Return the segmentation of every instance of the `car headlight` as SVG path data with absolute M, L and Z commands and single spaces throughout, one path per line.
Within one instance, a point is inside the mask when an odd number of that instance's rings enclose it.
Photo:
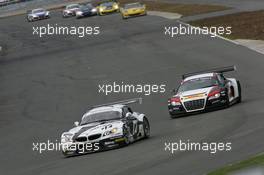
M 98 9 L 94 8 L 91 10 L 93 13 L 97 12 L 97 10 Z
M 99 10 L 101 12 L 105 9 L 102 7 L 100 7 Z
M 66 133 L 62 135 L 61 140 L 62 143 L 69 142 L 73 141 L 72 140 L 73 134 L 69 133 Z
M 118 4 L 114 4 L 113 7 L 114 9 L 118 9 L 119 8 Z
M 108 131 L 104 132 L 103 136 L 106 136 L 112 134 L 117 134 L 119 132 L 118 128 L 114 128 Z
M 78 15 L 82 15 L 82 12 L 81 11 L 77 11 L 76 14 Z
M 46 16 L 49 16 L 49 11 L 47 11 L 46 14 Z

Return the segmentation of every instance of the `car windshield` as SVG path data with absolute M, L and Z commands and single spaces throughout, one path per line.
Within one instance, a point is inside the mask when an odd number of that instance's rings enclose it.
M 82 121 L 81 120 L 81 125 L 82 125 L 95 122 L 106 121 L 110 120 L 119 119 L 122 117 L 121 113 L 117 111 L 108 111 L 104 112 L 100 112 L 92 114 L 90 114 L 84 117 Z
M 67 9 L 70 9 L 79 8 L 79 5 L 75 4 L 77 5 L 72 5 L 67 7 Z
M 134 3 L 132 4 L 127 4 L 123 7 L 126 9 L 133 8 L 138 8 L 143 6 L 139 3 Z
M 89 6 L 83 6 L 79 9 L 84 10 L 86 10 L 90 8 Z
M 31 12 L 33 13 L 42 13 L 46 11 L 43 9 L 36 9 Z
M 93 5 L 91 4 L 86 4 L 85 6 L 88 8 L 93 8 Z
M 189 80 L 185 82 L 182 84 L 181 85 L 178 90 L 178 93 L 192 90 L 205 88 L 214 86 L 218 85 L 218 82 L 216 78 L 212 77 L 206 77 L 204 78 L 200 78 Z
M 101 6 L 112 6 L 114 2 L 104 2 L 106 3 L 102 3 Z

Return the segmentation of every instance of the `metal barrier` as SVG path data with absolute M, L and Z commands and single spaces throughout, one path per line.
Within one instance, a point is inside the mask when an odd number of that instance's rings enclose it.
M 30 1 L 32 0 L 0 0 L 0 7 L 5 6 L 12 4 L 23 2 Z

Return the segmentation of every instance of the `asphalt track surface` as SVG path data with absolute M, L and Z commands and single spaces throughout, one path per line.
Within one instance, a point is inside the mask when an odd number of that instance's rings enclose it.
M 34 23 L 27 23 L 24 16 L 12 17 L 0 20 L 0 45 L 4 46 L 0 58 L 0 139 L 0 174 L 10 175 L 61 174 L 67 175 L 77 174 L 102 175 L 137 174 L 141 175 L 156 174 L 200 175 L 229 163 L 243 159 L 263 151 L 264 147 L 263 137 L 264 129 L 264 83 L 263 79 L 264 63 L 263 55 L 221 39 L 203 35 L 188 35 L 171 38 L 164 35 L 164 26 L 171 26 L 180 25 L 177 21 L 151 16 L 135 18 L 123 21 L 118 14 L 76 20 L 72 18 L 64 19 L 58 13 L 53 15 L 51 19 L 39 21 Z M 40 154 L 32 149 L 32 142 L 45 142 L 49 139 L 53 141 L 60 138 L 61 133 L 72 127 L 73 122 L 80 119 L 85 110 L 91 105 L 115 101 L 140 96 L 144 98 L 142 105 L 133 105 L 134 110 L 145 113 L 150 118 L 151 130 L 151 137 L 124 148 L 69 158 L 64 158 L 60 152 L 51 151 Z M 167 110 L 167 99 L 170 95 L 170 90 L 180 82 L 180 76 L 184 73 L 208 68 L 231 65 L 237 65 L 238 71 L 227 75 L 240 79 L 242 84 L 243 96 L 243 102 L 228 109 L 170 120 Z M 63 25 L 98 25 L 101 29 L 101 35 L 80 39 L 76 37 L 53 36 L 41 38 L 32 35 L 32 26 L 42 26 L 48 23 Z M 166 93 L 147 96 L 140 94 L 113 94 L 106 96 L 98 92 L 98 84 L 114 82 L 112 81 L 142 84 L 166 84 Z M 177 142 L 181 139 L 202 142 L 232 142 L 232 151 L 213 154 L 199 151 L 170 153 L 164 151 L 164 142 Z

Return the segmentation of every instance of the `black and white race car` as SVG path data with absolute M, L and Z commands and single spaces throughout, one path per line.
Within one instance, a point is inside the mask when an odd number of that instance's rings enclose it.
M 208 70 L 192 73 L 186 74 L 182 76 L 182 81 L 180 85 L 177 90 L 173 90 L 174 94 L 168 101 L 168 108 L 170 115 L 172 118 L 190 113 L 197 112 L 206 111 L 214 109 L 218 109 L 222 107 L 227 107 L 233 104 L 241 102 L 241 89 L 240 82 L 234 78 L 226 78 L 223 74 L 224 72 L 235 71 L 237 67 L 233 66 L 228 66 L 230 67 L 226 67 Z
M 84 114 L 80 122 L 74 122 L 75 127 L 66 132 L 62 133 L 61 139 L 62 151 L 65 156 L 71 156 L 85 153 L 94 152 L 102 150 L 114 148 L 127 145 L 131 143 L 140 139 L 147 138 L 150 136 L 150 126 L 147 117 L 143 114 L 137 112 L 133 112 L 131 108 L 126 105 L 133 103 L 141 103 L 143 99 L 139 98 L 122 101 L 96 106 L 91 109 Z

